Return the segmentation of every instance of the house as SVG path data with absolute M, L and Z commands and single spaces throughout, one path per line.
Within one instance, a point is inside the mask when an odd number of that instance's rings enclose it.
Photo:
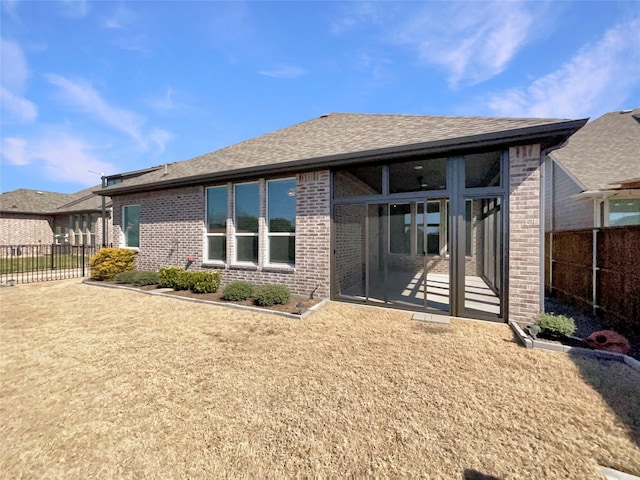
M 3 193 L 0 197 L 0 245 L 8 246 L 46 244 L 92 245 L 103 243 L 102 198 L 92 192 L 100 186 L 94 186 L 72 194 L 25 189 L 19 189 Z M 111 244 L 111 200 L 103 196 L 105 200 L 105 244 Z
M 499 321 L 530 321 L 539 313 L 543 301 L 541 276 L 543 243 L 541 165 L 547 153 L 565 143 L 587 120 L 530 119 L 349 114 L 334 113 L 307 121 L 188 160 L 157 167 L 96 192 L 113 199 L 114 244 L 137 250 L 137 268 L 150 271 L 166 265 L 187 265 L 194 269 L 220 268 L 224 284 L 236 280 L 289 285 L 293 293 L 320 298 Z
M 545 231 L 555 231 L 640 224 L 640 108 L 608 113 L 587 124 L 568 140 L 567 145 L 550 153 L 547 157 L 545 165 Z

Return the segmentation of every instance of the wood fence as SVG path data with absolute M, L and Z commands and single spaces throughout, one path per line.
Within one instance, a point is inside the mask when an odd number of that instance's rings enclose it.
M 620 331 L 640 335 L 640 225 L 636 226 L 610 227 L 594 229 L 552 232 L 545 235 L 545 287 L 548 293 L 561 299 L 583 311 L 592 312 Z

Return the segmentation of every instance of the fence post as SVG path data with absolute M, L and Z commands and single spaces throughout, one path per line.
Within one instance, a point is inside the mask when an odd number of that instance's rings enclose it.
M 51 244 L 51 270 L 54 270 L 55 268 L 55 259 L 54 261 L 55 253 L 55 244 Z
M 82 277 L 86 276 L 85 275 L 85 246 L 83 243 L 82 248 Z
M 598 271 L 597 263 L 598 253 L 597 244 L 597 240 L 598 228 L 594 228 L 592 235 L 592 287 L 592 312 L 595 317 L 597 310 L 597 269 Z

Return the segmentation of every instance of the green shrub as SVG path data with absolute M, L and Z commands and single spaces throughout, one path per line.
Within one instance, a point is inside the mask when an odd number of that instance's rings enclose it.
M 236 281 L 227 285 L 224 289 L 223 294 L 223 299 L 231 301 L 241 301 L 247 299 L 253 295 L 254 288 L 252 284 L 248 282 L 240 281 Z
M 215 293 L 219 287 L 221 275 L 220 270 L 204 271 L 187 271 L 180 267 L 169 266 L 161 268 L 158 274 L 159 285 L 164 288 L 172 288 L 176 290 L 190 290 L 196 293 Z
M 118 283 L 125 284 L 133 284 L 136 272 L 135 270 L 131 270 L 129 271 L 121 272 L 117 274 L 114 276 L 114 280 Z
M 541 330 L 541 334 L 549 336 L 568 336 L 574 333 L 576 329 L 575 323 L 573 318 L 568 317 L 551 313 L 542 313 L 539 318 L 537 324 Z
M 290 292 L 287 286 L 281 285 L 274 285 L 269 284 L 258 287 L 255 295 L 257 304 L 263 306 L 272 306 L 276 304 L 285 304 L 290 298 Z
M 184 272 L 184 268 L 173 266 L 161 267 L 158 274 L 158 282 L 160 287 L 165 288 L 176 288 L 178 283 L 178 279 L 180 272 Z
M 212 271 L 198 271 L 186 272 L 190 274 L 189 284 L 190 282 L 190 290 L 196 293 L 214 293 L 219 289 L 221 274 L 219 270 L 214 270 Z
M 136 252 L 130 249 L 118 248 L 101 248 L 90 260 L 91 278 L 97 280 L 111 280 L 119 273 L 134 269 L 134 260 Z
M 118 274 L 114 277 L 114 280 L 119 283 L 125 284 L 129 284 L 137 286 L 155 285 L 158 284 L 158 275 L 156 272 L 131 270 L 131 271 L 122 272 Z

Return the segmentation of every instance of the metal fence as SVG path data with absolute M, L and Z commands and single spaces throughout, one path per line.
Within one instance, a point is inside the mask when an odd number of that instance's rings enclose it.
M 24 283 L 84 277 L 89 275 L 89 260 L 101 247 L 97 245 L 41 244 L 34 245 L 0 245 L 0 283 L 8 284 L 17 283 Z

